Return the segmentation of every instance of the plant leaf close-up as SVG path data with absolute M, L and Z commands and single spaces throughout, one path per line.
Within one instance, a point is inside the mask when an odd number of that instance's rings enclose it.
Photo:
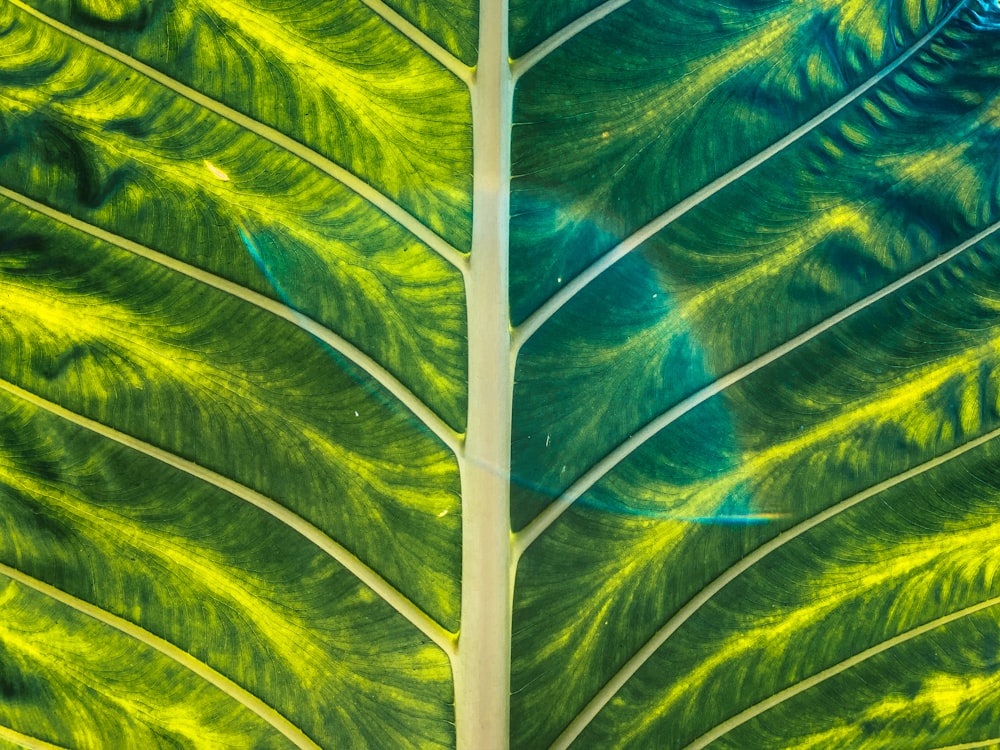
M 992 0 L 75 0 L 0 0 L 0 748 L 210 748 L 518 748 L 1000 748 L 1000 403 L 1000 7 Z

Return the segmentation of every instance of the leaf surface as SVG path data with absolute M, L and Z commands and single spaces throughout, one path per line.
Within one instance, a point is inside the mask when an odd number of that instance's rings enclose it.
M 991 527 L 990 485 L 959 483 L 957 477 L 988 470 L 989 445 L 938 467 L 928 463 L 1000 428 L 996 371 L 997 89 L 997 35 L 983 8 L 896 3 L 659 9 L 633 2 L 570 40 L 524 74 L 515 113 L 512 245 L 512 308 L 526 311 L 515 387 L 512 516 L 522 550 L 514 603 L 512 699 L 515 745 L 602 747 L 762 747 L 888 747 L 905 739 L 930 748 L 979 739 L 993 720 L 989 703 L 960 717 L 935 703 L 946 684 L 967 685 L 996 669 L 996 652 L 973 645 L 996 613 L 987 607 L 908 640 L 737 724 L 731 718 L 899 634 L 995 598 L 986 537 Z M 827 510 L 916 468 L 919 475 L 807 530 L 751 566 L 739 564 Z M 971 653 L 964 662 L 925 656 L 951 636 Z M 603 252 L 613 260 L 559 298 L 556 288 L 581 276 Z
M 1000 10 L 985 0 L 770 1 L 556 0 L 502 1 L 356 0 L 352 2 L 3 0 L 0 20 L 0 747 L 504 748 L 997 747 L 999 434 L 1000 430 Z
M 205 745 L 280 747 L 446 747 L 454 744 L 450 653 L 458 619 L 460 504 L 455 447 L 465 419 L 465 332 L 461 256 L 429 225 L 446 226 L 459 245 L 468 241 L 468 95 L 460 81 L 364 5 L 319 9 L 229 6 L 2 5 L 4 52 L 0 82 L 2 301 L 3 478 L 4 664 L 1 726 L 62 747 Z M 409 139 L 390 139 L 387 130 L 405 125 Z M 407 223 L 421 227 L 434 248 L 408 230 Z M 434 165 L 419 168 L 421 153 L 434 153 Z

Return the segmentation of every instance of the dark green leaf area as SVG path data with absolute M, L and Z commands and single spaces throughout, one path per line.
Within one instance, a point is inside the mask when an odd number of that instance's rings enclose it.
M 387 4 L 421 29 L 436 41 L 470 67 L 476 65 L 478 48 L 478 3 L 473 0 L 462 0 L 458 2 L 454 0 L 387 0 Z
M 243 501 L 161 463 L 103 439 L 5 394 L 0 422 L 0 562 L 136 624 L 193 655 L 264 701 L 324 747 L 450 747 L 451 689 L 447 657 L 355 577 L 285 524 Z M 136 676 L 138 684 L 155 683 L 177 672 L 176 666 L 148 664 L 138 643 L 115 656 L 123 673 Z M 52 669 L 37 664 L 33 679 L 42 683 L 40 701 L 51 701 Z M 93 676 L 93 693 L 113 692 L 116 674 Z M 125 704 L 109 716 L 111 726 L 129 719 Z M 84 637 L 90 626 L 68 628 L 67 637 Z M 96 634 L 95 647 L 110 646 L 116 639 Z M 200 680 L 189 674 L 180 674 L 180 685 Z M 204 718 L 204 731 L 222 731 Z M 191 711 L 199 709 L 199 701 L 192 696 Z M 230 741 L 226 746 L 256 746 Z
M 682 747 L 742 712 L 755 705 L 760 713 L 730 728 L 713 747 L 941 747 L 993 737 L 1000 717 L 993 695 L 1000 684 L 1000 636 L 995 599 L 1000 593 L 997 504 L 1000 492 L 995 441 L 944 463 L 836 515 L 785 543 L 736 578 L 682 625 L 607 705 L 575 747 Z M 803 682 L 825 670 L 836 672 L 813 686 Z
M 674 308 L 674 302 L 644 258 L 636 254 L 615 265 L 550 325 L 542 327 L 519 354 L 514 395 L 512 458 L 512 524 L 518 530 L 595 463 L 663 409 L 710 380 L 699 341 Z M 730 433 L 725 412 L 710 416 L 709 434 Z M 695 476 L 702 477 L 701 469 L 691 468 Z
M 633 654 L 685 603 L 716 578 L 778 533 L 872 487 L 961 446 L 1000 425 L 999 337 L 1000 327 L 1000 247 L 994 239 L 980 244 L 725 390 L 667 426 L 623 460 L 537 540 L 520 561 L 514 618 L 513 711 L 523 747 L 549 742 Z M 555 691 L 562 695 L 542 717 L 529 708 Z M 953 500 L 961 514 L 965 495 L 958 492 Z M 565 587 L 565 577 L 574 575 L 575 586 Z
M 37 9 L 159 70 L 178 81 L 309 146 L 371 184 L 461 248 L 468 249 L 471 230 L 471 132 L 468 90 L 463 84 L 360 1 L 313 4 L 275 0 L 247 3 L 234 0 L 159 0 L 152 4 L 100 3 L 83 0 L 44 0 L 33 4 Z M 81 45 L 54 37 L 46 53 L 55 59 L 62 44 Z
M 701 337 L 711 373 L 722 374 L 759 355 L 958 246 L 1000 218 L 1000 172 L 992 155 L 1000 143 L 996 106 L 1000 96 L 995 79 L 1000 67 L 982 65 L 980 53 L 995 59 L 1000 49 L 1000 34 L 962 56 L 961 65 L 946 59 L 954 50 L 947 49 L 912 66 L 926 80 L 937 78 L 937 87 L 914 93 L 906 92 L 907 73 L 692 210 L 652 238 L 641 250 L 692 329 Z
M 524 54 L 547 38 L 587 12 L 604 4 L 599 0 L 510 0 L 510 35 L 511 57 L 517 58 Z
M 457 627 L 459 551 L 458 479 L 454 456 L 376 383 L 300 329 L 250 305 L 148 261 L 40 220 L 7 238 L 0 265 L 0 348 L 9 354 L 0 361 L 0 377 L 46 399 L 216 471 L 283 503 L 352 550 L 447 627 Z
M 713 180 L 746 161 L 882 71 L 915 44 L 946 8 L 924 11 L 920 2 L 829 3 L 818 0 L 747 6 L 732 4 L 699 7 L 650 1 L 630 3 L 549 56 L 520 80 L 515 98 L 511 243 L 512 315 L 516 324 L 602 253 Z
M 0 61 L 0 185 L 102 228 L 291 305 L 340 334 L 376 359 L 458 430 L 463 429 L 465 414 L 465 314 L 461 273 L 403 229 L 329 177 L 277 147 L 70 40 L 7 4 L 0 8 L 0 38 L 6 53 Z
M 688 397 L 758 357 L 766 356 L 813 326 L 830 322 L 835 315 L 969 241 L 1000 217 L 1000 175 L 994 155 L 1000 146 L 994 66 L 982 64 L 978 52 L 1000 52 L 997 35 L 971 38 L 956 35 L 948 44 L 962 45 L 960 63 L 946 61 L 955 50 L 945 46 L 913 64 L 923 80 L 938 80 L 938 87 L 907 95 L 907 73 L 697 206 L 598 277 L 563 307 L 529 339 L 519 354 L 514 406 L 514 521 L 517 528 L 638 430 Z M 725 433 L 726 415 L 703 413 L 703 419 Z
M 206 745 L 259 748 L 263 750 L 293 748 L 293 744 L 239 703 L 160 653 L 111 628 L 41 594 L 0 576 L 0 602 L 5 616 L 0 621 L 0 723 L 23 734 L 64 747 L 94 750 L 116 747 L 176 748 Z

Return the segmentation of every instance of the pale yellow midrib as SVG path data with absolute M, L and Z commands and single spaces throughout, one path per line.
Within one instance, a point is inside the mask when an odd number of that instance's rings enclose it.
M 128 621 L 5 564 L 0 564 L 0 574 L 106 625 L 150 647 L 203 679 L 257 715 L 302 750 L 322 750 L 315 742 L 276 710 L 242 687 L 173 644 Z
M 510 160 L 513 90 L 507 48 L 507 0 L 483 0 L 480 9 L 480 49 L 475 81 L 472 87 L 474 185 L 473 216 L 473 251 L 466 281 L 469 341 L 469 405 L 465 451 L 460 460 L 462 483 L 462 597 L 460 634 L 453 664 L 457 750 L 507 750 L 509 739 L 509 701 L 513 575 L 510 524 L 510 461 L 513 373 L 508 304 Z
M 453 656 L 455 637 L 351 552 L 296 513 L 266 496 L 231 479 L 172 453 L 65 408 L 5 380 L 0 379 L 0 389 L 49 413 L 156 460 L 216 487 L 258 508 L 295 531 L 349 571 L 448 655 Z
M 179 95 L 296 156 L 339 182 L 403 227 L 465 275 L 469 259 L 443 238 L 389 198 L 353 173 L 319 153 L 276 129 L 266 125 L 188 86 L 144 63 L 37 10 L 21 0 L 5 0 L 47 25 L 100 53 L 121 63 Z
M 325 326 L 285 304 L 226 279 L 66 214 L 0 185 L 1 196 L 83 233 L 190 278 L 250 304 L 294 325 L 329 346 L 366 372 L 369 376 L 397 399 L 457 456 L 461 450 L 461 436 L 435 412 L 372 357 Z

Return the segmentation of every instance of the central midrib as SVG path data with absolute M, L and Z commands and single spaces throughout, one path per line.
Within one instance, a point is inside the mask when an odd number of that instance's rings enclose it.
M 462 482 L 462 594 L 460 631 L 453 663 L 457 747 L 461 750 L 506 750 L 509 743 L 509 701 L 513 568 L 509 505 L 513 360 L 508 298 L 509 224 L 513 87 L 507 40 L 507 0 L 483 0 L 480 8 L 479 59 L 471 87 L 473 130 L 473 250 L 466 278 L 469 343 L 468 431 L 459 462 Z

